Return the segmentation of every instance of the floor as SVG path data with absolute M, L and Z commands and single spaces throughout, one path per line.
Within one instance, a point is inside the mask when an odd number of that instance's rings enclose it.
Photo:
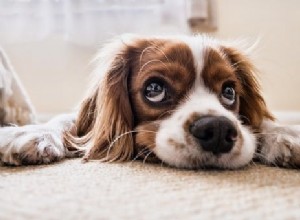
M 196 171 L 175 169 L 151 164 L 145 164 L 141 162 L 117 163 L 110 164 L 97 162 L 81 163 L 80 159 L 73 159 L 50 165 L 42 166 L 14 167 L 0 167 L 0 219 L 73 219 L 204 219 L 300 219 L 300 171 L 252 164 L 243 169 L 234 171 L 206 170 Z

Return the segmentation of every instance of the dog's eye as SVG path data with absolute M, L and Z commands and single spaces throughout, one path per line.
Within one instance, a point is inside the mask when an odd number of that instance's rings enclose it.
M 233 104 L 234 104 L 236 96 L 236 94 L 234 88 L 231 86 L 224 86 L 222 90 L 222 94 L 221 96 L 222 100 L 224 103 L 225 104 L 229 106 Z
M 157 82 L 152 82 L 148 84 L 145 89 L 145 96 L 149 101 L 157 103 L 163 101 L 166 97 L 166 89 L 163 83 Z

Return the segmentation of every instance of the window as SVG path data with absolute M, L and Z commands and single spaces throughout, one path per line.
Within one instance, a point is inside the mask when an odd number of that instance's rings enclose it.
M 0 41 L 10 42 L 29 41 L 42 39 L 50 35 L 57 35 L 61 36 L 66 40 L 85 45 L 92 45 L 117 34 L 126 32 L 141 33 L 186 33 L 190 31 L 190 24 L 194 24 L 191 20 L 191 16 L 195 16 L 195 5 L 206 5 L 211 1 L 203 0 L 42 0 L 6 0 L 0 2 Z M 208 14 L 206 9 L 198 11 L 207 17 Z M 206 19 L 200 16 L 200 17 L 200 22 Z

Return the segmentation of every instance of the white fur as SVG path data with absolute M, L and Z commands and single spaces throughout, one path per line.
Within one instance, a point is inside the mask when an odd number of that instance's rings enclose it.
M 226 168 L 235 168 L 243 166 L 249 163 L 249 162 L 253 157 L 256 146 L 256 142 L 254 136 L 248 129 L 241 125 L 236 116 L 231 112 L 223 107 L 215 94 L 210 93 L 205 87 L 197 87 L 189 96 L 186 100 L 171 117 L 164 120 L 161 124 L 156 137 L 156 146 L 154 149 L 155 154 L 161 159 L 168 164 L 178 167 L 194 168 L 208 166 L 212 166 Z M 198 113 L 201 115 L 213 114 L 215 116 L 223 116 L 231 120 L 239 131 L 238 139 L 231 152 L 224 154 L 219 157 L 214 156 L 212 153 L 206 152 L 201 149 L 198 144 L 194 142 L 189 146 L 188 142 L 185 137 L 186 131 L 182 128 L 192 113 Z M 169 143 L 169 139 L 173 140 L 177 143 L 186 146 L 185 148 L 179 149 Z M 196 164 L 192 162 L 191 157 L 198 161 Z
M 300 166 L 300 125 L 293 125 L 285 126 L 269 120 L 265 120 L 261 127 L 262 130 L 260 135 L 261 141 L 261 152 L 257 155 L 262 161 L 268 164 L 278 165 L 287 167 L 292 166 Z M 295 162 L 292 161 L 299 161 Z
M 28 125 L 20 127 L 5 127 L 0 129 L 0 135 L 1 139 L 0 144 L 0 162 L 9 165 L 36 164 L 50 163 L 50 162 L 59 160 L 67 156 L 71 156 L 72 152 L 68 152 L 63 144 L 62 137 L 62 133 L 66 130 L 70 130 L 74 122 L 75 116 L 74 114 L 65 115 L 61 115 L 54 118 L 47 123 L 39 125 Z

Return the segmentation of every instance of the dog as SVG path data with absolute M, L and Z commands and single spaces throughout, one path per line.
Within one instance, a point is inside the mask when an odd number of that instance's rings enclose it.
M 151 36 L 124 35 L 103 46 L 95 60 L 97 64 L 91 85 L 77 112 L 58 116 L 44 124 L 31 124 L 23 126 L 1 127 L 0 132 L 0 143 L 1 163 L 7 165 L 46 164 L 69 157 L 83 157 L 83 161 L 98 160 L 103 162 L 128 161 L 139 159 L 152 162 L 160 162 L 172 167 L 192 169 L 211 167 L 226 169 L 237 169 L 245 166 L 255 159 L 265 164 L 287 167 L 300 167 L 300 126 L 286 126 L 278 124 L 266 105 L 256 78 L 257 71 L 246 53 L 232 42 L 220 41 L 203 35 L 189 36 Z

